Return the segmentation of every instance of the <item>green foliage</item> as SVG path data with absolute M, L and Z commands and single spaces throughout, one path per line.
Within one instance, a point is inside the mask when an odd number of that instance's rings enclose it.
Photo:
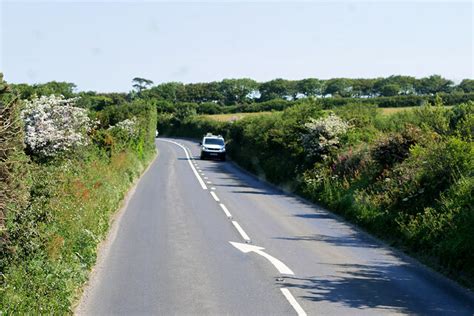
M 0 163 L 1 189 L 0 210 L 5 217 L 1 216 L 0 298 L 0 314 L 70 314 L 71 308 L 95 261 L 97 245 L 105 237 L 111 216 L 117 209 L 125 193 L 155 153 L 156 105 L 140 99 L 124 105 L 106 105 L 104 110 L 90 115 L 102 119 L 101 126 L 91 132 L 92 143 L 71 155 L 59 156 L 49 160 L 28 160 L 23 151 L 23 137 L 19 115 L 19 104 L 15 97 L 3 95 L 9 91 L 0 79 L 0 112 L 7 121 L 0 121 Z M 9 103 L 3 103 L 3 96 Z
M 415 128 L 407 128 L 404 132 L 385 136 L 381 139 L 377 141 L 372 149 L 371 154 L 372 158 L 384 169 L 390 168 L 406 159 L 409 155 L 411 147 L 415 145 L 421 137 L 420 134 L 419 129 Z
M 375 123 L 376 119 L 382 114 L 380 110 L 375 104 L 369 104 L 353 103 L 334 109 L 335 114 L 339 116 L 353 126 L 359 128 L 371 126 Z
M 71 312 L 70 308 L 78 289 L 86 280 L 89 270 L 95 262 L 97 245 L 106 235 L 110 217 L 115 211 L 133 179 L 137 177 L 151 157 L 150 152 L 145 159 L 139 159 L 136 154 L 129 150 L 118 153 L 109 158 L 103 154 L 99 148 L 92 148 L 82 157 L 47 165 L 31 165 L 32 179 L 31 195 L 28 207 L 8 214 L 7 226 L 10 236 L 10 248 L 13 254 L 9 259 L 9 264 L 5 270 L 5 286 L 0 297 L 0 310 L 8 314 L 40 313 L 45 314 L 63 314 Z
M 305 132 L 305 124 L 323 115 L 322 108 L 325 100 L 297 102 L 284 111 L 265 115 L 248 117 L 232 122 L 209 121 L 196 117 L 187 118 L 185 124 L 169 126 L 168 132 L 179 136 L 198 137 L 208 131 L 218 132 L 226 136 L 228 152 L 231 158 L 243 167 L 263 178 L 279 185 L 288 190 L 294 190 L 313 200 L 321 203 L 393 244 L 405 250 L 469 286 L 474 286 L 473 225 L 474 146 L 472 142 L 474 105 L 470 102 L 449 108 L 445 107 L 440 97 L 433 96 L 433 105 L 427 104 L 413 111 L 401 112 L 391 116 L 381 116 L 378 107 L 372 104 L 354 103 L 334 109 L 335 113 L 351 125 L 346 134 L 340 137 L 340 144 L 327 159 L 313 160 L 305 151 L 302 136 Z
M 399 85 L 395 84 L 386 84 L 381 88 L 380 93 L 383 96 L 395 96 L 399 94 L 401 89 L 401 88 Z
M 9 86 L 3 80 L 3 74 L 0 73 L 0 283 L 3 286 L 4 279 L 3 272 L 8 263 L 8 257 L 12 254 L 12 250 L 9 246 L 12 237 L 6 226 L 6 218 L 18 210 L 23 208 L 27 205 L 28 197 L 28 169 L 24 166 L 28 163 L 28 159 L 23 150 L 23 134 L 22 130 L 23 126 L 20 120 L 20 103 L 18 99 L 11 91 Z
M 30 99 L 35 96 L 39 97 L 41 96 L 58 95 L 62 95 L 66 98 L 71 98 L 74 96 L 74 92 L 76 85 L 72 83 L 51 81 L 47 83 L 41 84 L 30 85 L 26 84 L 12 84 L 11 87 L 14 92 L 18 94 L 21 99 Z
M 470 93 L 474 92 L 474 79 L 465 79 L 459 84 L 458 88 L 461 90 L 466 93 Z

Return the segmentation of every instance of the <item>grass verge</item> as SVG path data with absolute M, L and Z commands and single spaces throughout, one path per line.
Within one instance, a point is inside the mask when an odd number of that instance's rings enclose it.
M 22 234 L 21 246 L 16 247 L 16 260 L 9 265 L 3 275 L 3 284 L 0 295 L 0 314 L 72 314 L 71 306 L 78 298 L 90 271 L 96 260 L 97 245 L 106 237 L 112 215 L 116 212 L 127 191 L 155 156 L 155 152 L 148 152 L 140 158 L 131 150 L 126 150 L 114 155 L 110 158 L 98 151 L 92 151 L 83 159 L 68 160 L 57 165 L 31 165 L 30 179 L 34 184 L 31 193 L 31 202 L 27 210 L 21 213 L 22 218 L 7 218 L 7 228 L 11 235 Z

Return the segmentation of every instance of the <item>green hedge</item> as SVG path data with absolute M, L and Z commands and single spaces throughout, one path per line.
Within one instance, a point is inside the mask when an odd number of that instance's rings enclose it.
M 308 99 L 299 99 L 294 101 L 282 99 L 276 99 L 268 101 L 234 105 L 221 105 L 209 102 L 201 103 L 174 103 L 167 101 L 156 101 L 157 107 L 159 113 L 175 113 L 181 108 L 185 108 L 193 113 L 202 114 L 219 114 L 242 113 L 250 113 L 268 111 L 282 111 L 295 105 L 308 102 Z M 319 98 L 315 100 L 322 105 L 324 109 L 332 109 L 356 103 L 358 104 L 375 105 L 379 107 L 414 107 L 435 102 L 436 96 L 424 95 L 399 95 L 401 96 L 362 98 L 343 98 L 341 97 Z M 474 100 L 474 93 L 464 93 L 455 92 L 451 93 L 441 93 L 437 95 L 442 98 L 444 105 L 450 106 L 468 102 Z
M 374 104 L 380 107 L 409 107 L 420 106 L 427 103 L 433 103 L 437 96 L 419 95 L 407 95 L 405 96 L 401 95 L 399 96 L 367 98 L 366 99 L 360 98 L 325 98 L 321 99 L 324 108 L 328 109 L 353 103 L 370 104 Z M 469 101 L 474 101 L 474 93 L 440 93 L 436 95 L 443 99 L 444 105 L 454 105 L 468 102 Z
M 200 118 L 189 118 L 183 123 L 167 125 L 167 132 L 172 135 L 191 137 L 200 137 L 207 132 L 217 132 L 226 136 L 229 156 L 237 163 L 260 177 L 325 205 L 366 229 L 470 287 L 474 287 L 474 235 L 471 230 L 474 225 L 474 185 L 474 146 L 472 137 L 474 129 L 474 101 L 458 105 L 450 109 L 443 106 L 439 97 L 435 102 L 436 106 L 424 106 L 415 110 L 395 114 L 387 118 L 381 115 L 376 106 L 357 104 L 336 108 L 335 112 L 353 126 L 340 140 L 340 145 L 326 158 L 309 156 L 302 144 L 301 136 L 305 131 L 304 125 L 311 117 L 316 118 L 325 115 L 320 106 L 304 103 L 291 107 L 280 113 L 249 117 L 233 122 L 217 122 Z
M 7 207 L 5 224 L 2 231 L 7 237 L 3 247 L 1 256 L 2 268 L 0 300 L 0 314 L 72 314 L 72 305 L 79 297 L 81 290 L 96 259 L 97 244 L 107 235 L 110 219 L 135 179 L 139 176 L 153 157 L 155 152 L 156 109 L 154 105 L 149 105 L 141 101 L 91 114 L 104 119 L 103 128 L 94 131 L 92 135 L 93 143 L 65 157 L 41 162 L 25 159 L 20 166 L 27 172 L 20 181 L 27 191 L 26 203 L 20 203 L 14 199 Z M 138 130 L 133 137 L 109 130 L 106 124 L 118 122 L 132 117 L 136 118 Z

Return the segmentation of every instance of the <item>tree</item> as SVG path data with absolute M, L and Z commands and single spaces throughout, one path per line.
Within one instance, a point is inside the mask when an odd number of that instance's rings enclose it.
M 137 77 L 136 77 L 132 79 L 133 87 L 139 93 L 146 89 L 153 84 L 153 81 L 148 79 Z
M 307 97 L 313 97 L 318 96 L 322 94 L 322 83 L 319 79 L 313 78 L 309 78 L 307 79 L 299 80 L 296 84 L 296 88 L 297 92 L 302 94 Z
M 384 96 L 395 96 L 399 94 L 400 94 L 401 87 L 397 84 L 392 83 L 388 83 L 381 87 L 380 92 L 381 95 Z
M 351 95 L 351 88 L 349 80 L 345 78 L 336 78 L 326 81 L 326 86 L 324 92 L 325 95 L 329 94 L 332 96 L 350 97 Z
M 415 84 L 416 80 L 414 77 L 408 76 L 403 76 L 397 75 L 399 76 L 394 76 L 388 77 L 392 79 L 389 81 L 393 84 L 397 84 L 400 88 L 400 94 L 405 94 L 403 95 L 412 94 L 415 92 Z
M 352 95 L 358 97 L 363 97 L 361 96 L 370 97 L 374 95 L 374 85 L 377 79 L 352 79 Z
M 435 94 L 440 92 L 444 92 L 448 93 L 452 91 L 453 82 L 438 75 L 432 75 L 432 76 L 420 79 L 416 83 L 415 88 L 418 94 Z
M 294 89 L 292 89 L 292 85 L 290 81 L 279 78 L 260 84 L 259 88 L 260 96 L 259 101 L 266 101 L 278 98 L 284 99 L 288 99 L 294 95 Z
M 67 98 L 72 98 L 75 94 L 76 85 L 73 83 L 52 81 L 42 84 L 36 84 L 32 85 L 24 84 L 17 84 L 11 85 L 12 90 L 20 95 L 20 99 L 31 99 L 35 96 L 39 97 L 42 96 L 57 95 L 57 96 L 61 95 Z
M 474 80 L 472 79 L 464 79 L 458 86 L 458 88 L 462 90 L 463 92 L 467 93 L 474 92 Z
M 184 84 L 179 82 L 169 82 L 167 83 L 163 83 L 146 90 L 142 92 L 142 97 L 154 98 L 158 100 L 164 100 L 172 102 L 184 101 L 186 92 Z
M 228 105 L 235 104 L 239 104 L 246 103 L 251 101 L 251 97 L 255 92 L 258 88 L 258 83 L 254 80 L 246 78 L 240 79 L 225 79 L 219 83 L 219 89 L 222 96 L 224 104 Z
M 73 83 L 52 81 L 44 84 L 33 85 L 37 91 L 37 95 L 40 96 L 48 96 L 53 94 L 56 95 L 61 95 L 65 97 L 66 98 L 72 98 L 74 95 L 74 90 L 76 89 L 76 85 Z

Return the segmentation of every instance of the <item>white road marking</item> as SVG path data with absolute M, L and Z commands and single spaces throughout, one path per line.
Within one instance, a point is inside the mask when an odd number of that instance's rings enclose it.
M 208 184 L 212 184 L 212 182 L 210 181 L 205 182 Z
M 203 178 L 207 180 L 208 178 L 209 177 L 205 177 Z
M 232 223 L 242 237 L 246 242 L 250 242 L 250 238 L 238 223 L 239 222 L 233 221 L 232 222 Z M 231 241 L 231 245 L 232 244 L 236 247 L 238 247 L 233 244 Z M 246 244 L 241 244 L 244 245 Z
M 210 193 L 215 200 L 215 201 L 219 202 L 220 200 L 216 194 L 216 193 L 211 191 Z
M 211 187 L 211 190 L 216 190 L 216 188 L 215 187 Z
M 232 216 L 231 214 L 224 204 L 220 203 L 220 206 L 226 215 L 229 219 L 233 217 Z
M 294 273 L 291 269 L 278 259 L 270 255 L 263 251 L 265 248 L 253 245 L 244 244 L 242 243 L 230 242 L 234 247 L 245 253 L 253 252 L 258 254 L 264 257 L 272 263 L 278 271 L 282 274 L 290 275 L 294 275 Z
M 285 297 L 296 311 L 298 316 L 304 316 L 308 315 L 306 313 L 293 296 L 290 291 L 286 288 L 281 288 L 281 291 Z
M 184 150 L 190 166 L 194 174 L 198 180 L 202 188 L 202 189 L 207 190 L 207 186 L 206 185 L 199 175 L 195 168 L 191 162 L 191 159 L 189 154 L 185 147 L 178 143 L 170 140 L 160 139 L 157 140 L 166 142 L 171 143 L 172 143 L 179 146 Z

